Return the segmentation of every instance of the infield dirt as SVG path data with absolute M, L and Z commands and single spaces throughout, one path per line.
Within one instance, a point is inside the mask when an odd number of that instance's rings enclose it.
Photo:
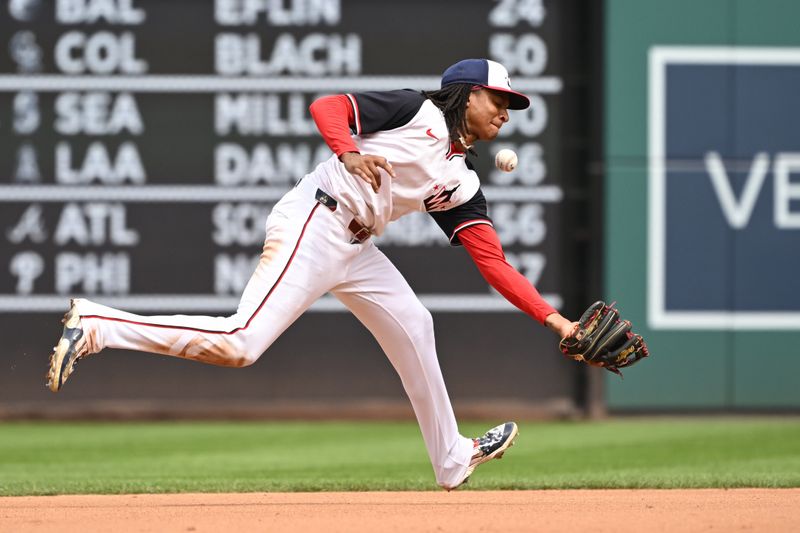
M 16 532 L 37 531 L 92 532 L 96 531 L 137 532 L 185 531 L 198 532 L 239 531 L 412 532 L 417 531 L 490 532 L 494 531 L 623 532 L 668 532 L 723 531 L 787 532 L 800 530 L 800 489 L 700 489 L 696 490 L 614 490 L 399 492 L 190 494 L 78 495 L 0 498 L 0 531 Z

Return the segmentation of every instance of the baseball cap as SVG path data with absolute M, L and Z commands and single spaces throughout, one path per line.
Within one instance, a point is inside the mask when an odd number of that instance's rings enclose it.
M 511 89 L 508 73 L 506 68 L 498 62 L 486 59 L 465 59 L 450 66 L 442 73 L 441 88 L 453 84 L 471 84 L 509 94 L 509 109 L 517 110 L 529 108 L 530 102 L 528 97 Z

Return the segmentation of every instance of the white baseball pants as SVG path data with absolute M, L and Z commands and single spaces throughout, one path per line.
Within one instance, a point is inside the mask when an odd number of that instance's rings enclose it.
M 397 269 L 371 240 L 358 244 L 351 244 L 352 233 L 346 228 L 352 217 L 341 205 L 333 212 L 314 199 L 318 185 L 312 174 L 305 178 L 276 205 L 267 220 L 265 242 L 259 264 L 244 290 L 236 314 L 226 317 L 194 316 L 139 316 L 85 300 L 76 302 L 91 353 L 108 347 L 141 351 L 180 357 L 217 365 L 239 367 L 251 364 L 316 300 L 327 292 L 333 293 L 373 334 L 397 371 L 415 412 L 438 483 L 446 487 L 458 484 L 464 478 L 473 450 L 473 441 L 460 435 L 436 355 L 432 318 Z

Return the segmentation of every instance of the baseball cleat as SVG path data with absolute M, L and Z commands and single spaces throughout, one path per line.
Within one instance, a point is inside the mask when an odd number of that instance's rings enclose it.
M 515 422 L 507 422 L 493 428 L 488 431 L 481 437 L 473 439 L 474 443 L 473 453 L 470 464 L 462 481 L 451 487 L 445 487 L 448 491 L 456 488 L 462 484 L 466 483 L 471 475 L 478 466 L 493 459 L 501 459 L 507 449 L 514 445 L 514 441 L 518 434 L 518 428 Z
M 50 358 L 50 367 L 47 376 L 47 387 L 54 392 L 58 392 L 71 374 L 78 359 L 88 354 L 88 349 L 81 322 L 81 318 L 76 309 L 76 300 L 72 299 L 69 310 L 61 321 L 64 325 L 62 335 Z

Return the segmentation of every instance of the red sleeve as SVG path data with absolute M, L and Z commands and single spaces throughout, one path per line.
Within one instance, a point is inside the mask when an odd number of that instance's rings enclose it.
M 350 126 L 355 126 L 356 117 L 353 105 L 347 95 L 333 95 L 319 98 L 312 103 L 309 109 L 313 119 L 324 140 L 334 153 L 339 156 L 346 152 L 359 152 L 350 134 Z
M 487 282 L 505 297 L 508 301 L 543 325 L 547 316 L 557 311 L 544 300 L 534 286 L 521 274 L 506 261 L 499 238 L 493 227 L 486 224 L 467 226 L 458 233 L 459 238 Z

